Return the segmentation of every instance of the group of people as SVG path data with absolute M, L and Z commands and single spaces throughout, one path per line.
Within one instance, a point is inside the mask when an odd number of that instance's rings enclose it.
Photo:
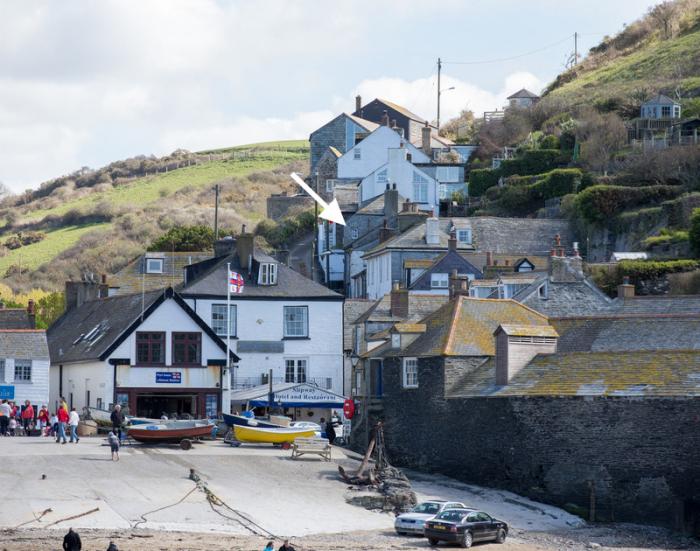
M 68 532 L 64 537 L 62 547 L 64 551 L 81 551 L 82 547 L 82 542 L 78 533 L 71 528 L 70 528 Z M 110 541 L 107 551 L 119 551 L 118 548 L 114 542 Z
M 0 404 L 0 436 L 18 436 L 23 432 L 25 436 L 31 436 L 36 430 L 39 436 L 54 436 L 57 442 L 67 443 L 67 433 L 70 437 L 70 442 L 78 443 L 79 439 L 77 432 L 80 417 L 75 408 L 69 408 L 64 398 L 61 398 L 59 407 L 55 413 L 50 413 L 46 405 L 42 405 L 37 413 L 29 400 L 25 401 L 24 406 L 19 406 L 14 401 L 3 400 Z

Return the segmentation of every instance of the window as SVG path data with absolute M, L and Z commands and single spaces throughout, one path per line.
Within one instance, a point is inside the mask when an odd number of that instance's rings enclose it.
M 362 386 L 363 372 L 359 370 L 355 370 L 355 394 L 358 395 L 362 395 Z
M 163 273 L 163 259 L 159 258 L 146 258 L 146 273 L 151 273 L 158 274 Z
M 401 344 L 401 338 L 400 334 L 394 332 L 391 336 L 391 344 L 392 348 L 400 348 Z
M 31 382 L 32 374 L 32 360 L 15 359 L 14 380 L 16 382 Z
M 403 388 L 418 388 L 418 362 L 417 358 L 404 358 L 403 363 Z
M 459 167 L 436 167 L 436 179 L 440 182 L 459 182 Z
M 548 295 L 547 294 L 547 287 L 545 283 L 538 288 L 538 294 L 539 298 L 543 299 L 547 299 Z
M 680 106 L 674 106 L 674 118 L 680 118 L 681 108 Z
M 303 383 L 307 381 L 307 359 L 285 359 L 285 382 L 291 383 L 289 382 Z
M 415 171 L 413 173 L 413 198 L 415 202 L 422 203 L 428 203 L 428 180 L 422 175 L 419 172 Z
M 671 106 L 662 106 L 661 109 L 662 117 L 665 118 L 670 118 L 671 114 Z
M 357 239 L 359 236 L 359 232 L 358 228 L 353 227 L 352 229 L 351 227 L 351 238 L 353 239 Z
M 361 331 L 359 326 L 355 326 L 354 329 L 354 350 L 355 354 L 360 354 L 361 346 Z
M 116 403 L 120 405 L 124 408 L 128 407 L 129 405 L 129 393 L 117 393 L 116 396 Z
M 327 179 L 326 182 L 326 192 L 328 193 L 332 193 L 334 189 L 334 187 L 335 181 L 332 179 Z
M 0 359 L 0 384 L 4 383 L 5 381 L 5 361 L 4 359 Z
M 258 285 L 275 285 L 277 281 L 277 264 L 273 263 L 261 263 L 258 280 Z
M 387 170 L 386 168 L 382 170 L 381 170 L 376 173 L 375 178 L 376 183 L 381 184 L 386 184 L 388 180 L 387 174 Z
M 284 337 L 308 337 L 308 306 L 284 306 Z
M 230 305 L 228 319 L 226 313 L 227 304 L 212 304 L 212 318 L 211 327 L 217 335 L 223 337 L 230 336 L 235 337 L 237 329 L 237 309 L 236 305 Z M 227 331 L 227 321 L 228 323 L 228 334 Z
M 136 332 L 136 362 L 140 365 L 165 365 L 165 332 Z
M 217 417 L 218 413 L 218 394 L 206 394 L 205 399 L 205 414 L 207 418 Z
M 186 365 L 197 366 L 201 365 L 201 333 L 197 332 L 188 333 L 182 332 L 174 332 L 172 335 L 173 346 L 172 347 L 172 365 Z
M 470 244 L 472 243 L 472 233 L 471 229 L 457 229 L 456 234 L 457 240 L 459 243 Z
M 354 160 L 361 160 L 361 149 L 359 148 L 355 148 L 354 151 L 353 156 Z
M 449 277 L 447 273 L 432 273 L 431 276 L 431 288 L 447 289 L 448 285 Z

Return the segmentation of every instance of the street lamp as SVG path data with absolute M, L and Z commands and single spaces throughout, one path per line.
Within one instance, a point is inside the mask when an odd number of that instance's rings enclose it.
M 437 129 L 439 133 L 440 125 L 440 104 L 441 94 L 445 92 L 450 91 L 455 89 L 455 86 L 451 86 L 451 87 L 443 89 L 438 88 L 437 109 Z

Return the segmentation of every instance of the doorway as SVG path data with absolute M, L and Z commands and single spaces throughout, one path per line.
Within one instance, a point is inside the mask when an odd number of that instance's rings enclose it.
M 175 394 L 171 395 L 161 394 L 139 394 L 136 398 L 136 415 L 140 417 L 145 417 L 153 419 L 160 419 L 163 414 L 170 418 L 176 418 L 184 414 L 189 414 L 196 418 L 196 395 L 183 395 Z

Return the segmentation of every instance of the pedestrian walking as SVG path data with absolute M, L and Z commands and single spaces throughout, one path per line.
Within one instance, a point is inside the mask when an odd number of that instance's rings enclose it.
M 79 551 L 82 549 L 82 545 L 80 537 L 78 533 L 71 528 L 70 527 L 68 533 L 64 537 L 62 546 L 64 551 Z
M 268 541 L 263 551 L 274 551 L 274 546 L 273 541 Z
M 295 549 L 289 542 L 289 540 L 285 539 L 282 546 L 279 549 L 279 551 L 295 551 Z
M 332 420 L 330 419 L 326 422 L 325 427 L 326 437 L 331 445 L 333 444 L 335 439 L 336 439 L 336 435 Z
M 11 417 L 9 421 L 9 429 L 8 431 L 10 436 L 16 436 L 17 421 L 15 417 Z
M 64 409 L 66 413 L 69 413 L 69 410 L 68 405 L 64 397 L 60 397 L 60 403 L 59 408 Z
M 107 551 L 119 551 L 117 546 L 114 542 L 110 541 Z
M 22 424 L 25 434 L 27 437 L 31 435 L 32 425 L 35 416 L 34 409 L 29 400 L 25 400 L 25 406 L 21 413 Z
M 121 405 L 116 403 L 110 417 L 113 426 L 113 430 L 118 437 L 120 441 L 122 436 L 121 427 L 123 423 L 124 419 L 123 415 L 121 411 Z
M 49 413 L 46 406 L 42 404 L 42 406 L 37 417 L 37 424 L 40 431 L 40 436 L 46 436 L 48 431 L 50 418 Z
M 57 414 L 58 421 L 57 426 L 56 444 L 57 442 L 58 444 L 61 439 L 63 444 L 67 444 L 65 429 L 66 431 L 66 425 L 69 421 L 69 415 L 67 411 L 63 408 L 59 407 Z
M 79 422 L 79 415 L 74 406 L 69 413 L 69 421 L 68 421 L 70 429 L 70 442 L 73 443 L 75 439 L 75 443 L 79 443 L 79 438 L 77 434 L 77 430 Z
M 113 429 L 108 436 L 108 440 L 110 445 L 112 457 L 112 461 L 119 461 L 119 454 L 120 440 L 118 436 L 117 437 L 117 432 Z
M 11 409 L 6 399 L 3 399 L 0 405 L 0 433 L 2 436 L 6 436 L 8 432 Z
M 56 437 L 58 433 L 58 418 L 55 412 L 51 415 L 50 422 L 50 434 L 51 436 Z

